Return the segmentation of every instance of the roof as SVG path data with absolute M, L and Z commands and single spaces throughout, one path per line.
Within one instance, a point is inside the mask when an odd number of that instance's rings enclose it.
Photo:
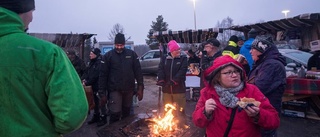
M 82 34 L 71 34 L 53 33 L 29 33 L 29 35 L 45 40 L 53 43 L 61 47 L 67 47 L 65 48 L 72 47 L 79 47 L 82 43 L 83 45 L 84 40 L 91 38 L 93 35 L 97 35 L 95 34 L 90 34 L 86 33 Z
M 159 42 L 163 43 L 167 43 L 171 40 L 175 40 L 179 43 L 201 43 L 201 42 L 210 38 L 216 38 L 218 34 L 223 32 L 223 29 L 217 28 L 211 28 L 207 29 L 192 30 L 176 31 L 170 31 L 172 30 L 166 31 L 158 31 L 153 33 L 152 37 L 156 38 Z
M 306 27 L 310 27 L 314 25 L 315 23 L 319 23 L 320 21 L 320 13 L 305 13 L 307 14 L 303 14 L 290 18 L 286 18 L 278 20 L 270 21 L 259 23 L 241 26 L 233 26 L 229 28 L 228 29 L 240 31 L 244 32 L 248 32 L 251 28 L 253 28 L 257 30 L 269 32 L 272 31 L 294 30 L 295 30 L 298 28 Z

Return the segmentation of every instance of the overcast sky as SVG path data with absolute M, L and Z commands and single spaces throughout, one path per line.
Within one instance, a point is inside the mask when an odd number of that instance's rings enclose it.
M 169 24 L 168 28 L 174 31 L 190 29 L 194 29 L 194 10 L 192 0 L 36 0 L 36 8 L 33 21 L 30 26 L 29 32 L 46 33 L 87 33 L 96 34 L 97 41 L 108 41 L 107 37 L 115 24 L 118 23 L 122 25 L 127 36 L 131 36 L 131 40 L 136 44 L 145 44 L 145 40 L 153 20 L 154 22 L 159 15 L 163 15 L 164 21 Z M 196 5 L 195 9 L 196 15 L 196 25 L 197 29 L 214 28 L 219 20 L 221 21 L 228 16 L 234 20 L 234 24 L 239 25 L 243 25 L 256 23 L 261 20 L 265 21 L 276 20 L 284 18 L 283 10 L 290 10 L 287 17 L 291 17 L 306 13 L 320 13 L 320 0 L 196 0 Z

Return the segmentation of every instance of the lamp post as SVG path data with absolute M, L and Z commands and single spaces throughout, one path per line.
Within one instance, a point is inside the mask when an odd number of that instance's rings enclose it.
M 196 12 L 195 8 L 196 0 L 192 0 L 193 2 L 194 16 L 194 25 L 196 31 Z
M 287 18 L 287 14 L 291 11 L 287 10 L 283 10 L 282 13 L 284 13 L 285 17 L 286 18 Z

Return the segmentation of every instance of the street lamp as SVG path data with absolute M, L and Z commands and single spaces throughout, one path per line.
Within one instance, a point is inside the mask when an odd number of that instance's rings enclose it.
M 285 17 L 286 19 L 287 17 L 288 12 L 291 12 L 288 10 L 283 10 L 282 13 L 284 13 Z
M 194 16 L 194 25 L 196 31 L 196 12 L 195 8 L 196 0 L 192 0 L 193 2 Z

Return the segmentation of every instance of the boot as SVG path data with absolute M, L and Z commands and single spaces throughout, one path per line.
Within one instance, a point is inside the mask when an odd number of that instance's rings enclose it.
M 100 114 L 94 114 L 92 118 L 88 123 L 89 125 L 100 121 Z
M 97 127 L 99 127 L 105 125 L 107 122 L 107 116 L 105 115 L 103 115 L 99 118 L 101 118 L 99 122 L 97 123 Z

